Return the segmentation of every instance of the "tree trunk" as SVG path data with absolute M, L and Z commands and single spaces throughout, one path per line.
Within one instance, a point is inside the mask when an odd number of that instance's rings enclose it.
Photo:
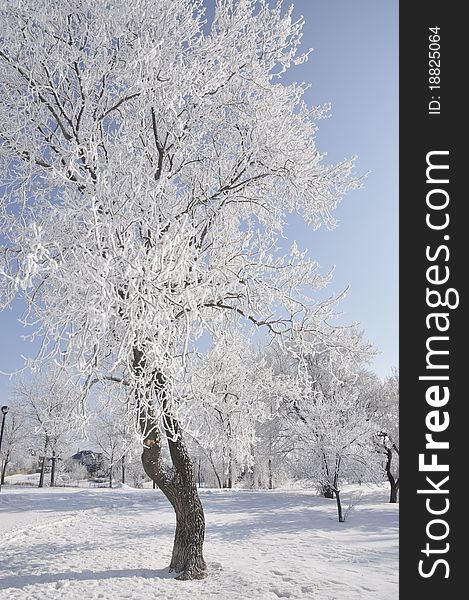
M 334 486 L 329 483 L 330 479 L 330 475 L 328 461 L 325 453 L 323 451 L 322 458 L 322 471 L 323 469 L 325 480 L 328 482 L 322 484 L 322 492 L 324 497 L 330 499 L 334 499 Z
M 323 498 L 333 499 L 334 497 L 334 492 L 332 486 L 329 484 L 323 484 L 322 487 Z
M 207 568 L 203 555 L 203 547 L 205 532 L 205 521 L 203 507 L 198 494 L 195 472 L 177 421 L 167 409 L 165 389 L 165 377 L 160 373 L 154 373 L 154 390 L 163 409 L 163 424 L 170 453 L 172 467 L 167 466 L 162 456 L 162 440 L 158 425 L 152 416 L 151 401 L 153 394 L 148 393 L 146 398 L 137 397 L 140 425 L 144 438 L 144 449 L 142 455 L 142 462 L 145 472 L 158 486 L 171 503 L 176 513 L 176 528 L 172 556 L 169 569 L 179 574 L 177 579 L 182 580 L 201 579 L 207 576 Z M 134 371 L 138 376 L 145 368 L 145 358 L 140 350 L 134 349 Z
M 193 493 L 196 488 L 195 483 L 186 482 L 185 490 L 180 490 L 180 494 L 176 497 L 173 505 L 176 513 L 176 529 L 170 569 L 182 574 L 177 579 L 200 579 L 206 576 L 207 569 L 203 554 L 203 546 L 205 531 L 205 522 L 203 508 L 197 493 Z
M 199 447 L 206 457 L 216 477 L 218 486 L 221 490 L 223 486 L 222 481 L 219 474 L 218 473 L 217 468 L 214 462 L 211 452 L 208 452 L 195 440 Z M 200 473 L 201 465 L 201 460 L 199 457 L 199 471 Z M 199 482 L 199 487 L 201 486 Z
M 206 576 L 207 569 L 203 554 L 203 546 L 205 531 L 205 522 L 203 508 L 197 492 L 196 480 L 192 463 L 189 457 L 186 447 L 180 434 L 176 441 L 168 439 L 173 468 L 168 470 L 161 456 L 162 446 L 160 433 L 155 430 L 148 433 L 144 443 L 144 449 L 142 455 L 142 464 L 147 475 L 155 482 L 171 503 L 176 513 L 176 528 L 170 570 L 181 574 L 176 578 L 181 580 L 200 579 Z
M 109 488 L 112 488 L 113 473 L 112 462 L 109 467 Z
M 46 464 L 47 458 L 47 454 L 49 443 L 49 438 L 48 434 L 46 434 L 45 439 L 44 449 L 44 453 L 42 462 L 41 466 L 39 482 L 38 487 L 40 488 L 44 487 L 44 479 Z
M 121 480 L 122 484 L 125 484 L 125 456 L 124 454 L 121 458 Z
M 392 449 L 387 447 L 386 452 L 387 456 L 387 460 L 385 468 L 388 480 L 390 484 L 390 498 L 389 503 L 398 503 L 399 482 L 399 478 L 395 478 L 392 473 L 391 467 L 392 459 Z
M 336 499 L 338 514 L 338 518 L 339 522 L 344 522 L 343 514 L 342 512 L 342 508 L 339 490 L 335 489 L 334 492 Z
M 340 496 L 340 491 L 338 487 L 339 483 L 339 477 L 341 465 L 341 456 L 336 456 L 333 485 L 331 486 L 334 492 L 336 499 L 338 515 L 339 522 L 344 522 L 344 517 L 343 517 L 341 501 Z
M 220 476 L 214 466 L 213 469 L 216 476 L 218 485 L 218 486 L 221 490 L 223 486 Z
M 269 488 L 267 489 L 272 490 L 273 488 L 273 480 L 272 465 L 272 461 L 269 457 L 268 463 L 269 481 Z
M 391 481 L 390 479 L 390 498 L 389 502 L 392 503 L 396 503 L 398 502 L 399 482 L 399 478 L 396 482 L 393 477 Z
M 206 453 L 206 455 L 213 470 L 217 480 L 218 486 L 221 490 L 222 488 L 222 481 L 219 474 L 218 473 L 217 469 L 212 457 L 211 452 L 210 453 Z

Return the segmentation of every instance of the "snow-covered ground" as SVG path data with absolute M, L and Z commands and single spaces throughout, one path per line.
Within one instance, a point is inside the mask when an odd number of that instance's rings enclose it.
M 316 600 L 397 600 L 398 593 L 398 506 L 386 503 L 387 488 L 361 488 L 361 498 L 345 523 L 337 523 L 335 501 L 317 497 L 311 492 L 297 490 L 271 491 L 201 490 L 201 496 L 205 507 L 207 524 L 205 556 L 210 568 L 210 576 L 202 581 L 176 582 L 166 568 L 170 558 L 174 521 L 172 510 L 160 492 L 151 489 L 137 490 L 125 487 L 118 489 L 33 488 L 5 485 L 0 494 L 0 600 L 20 600 L 91 600 L 95 599 L 160 600 L 277 600 L 281 598 Z M 344 494 L 345 507 L 353 490 Z

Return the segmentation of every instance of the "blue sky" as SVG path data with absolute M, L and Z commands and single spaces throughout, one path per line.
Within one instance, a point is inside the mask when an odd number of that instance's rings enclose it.
M 306 17 L 303 41 L 305 46 L 315 48 L 307 63 L 296 69 L 292 75 L 296 80 L 311 83 L 306 99 L 313 104 L 332 102 L 332 117 L 320 122 L 317 143 L 319 149 L 328 153 L 327 160 L 334 162 L 358 154 L 357 173 L 370 172 L 363 188 L 348 195 L 334 215 L 341 221 L 334 231 L 311 231 L 298 219 L 292 219 L 288 233 L 317 260 L 326 271 L 335 265 L 335 274 L 329 289 L 330 293 L 338 293 L 350 284 L 348 295 L 341 304 L 344 322 L 360 321 L 367 337 L 380 351 L 372 368 L 383 378 L 398 364 L 398 1 L 393 0 L 296 0 L 294 14 Z M 31 345 L 20 340 L 24 332 L 16 320 L 21 314 L 21 308 L 16 304 L 11 311 L 0 312 L 0 371 L 10 371 L 23 365 L 20 355 L 31 353 Z M 0 403 L 8 400 L 9 379 L 0 375 Z
M 336 267 L 330 290 L 337 293 L 349 285 L 350 289 L 342 305 L 344 322 L 360 321 L 366 336 L 380 351 L 372 366 L 380 377 L 385 377 L 393 366 L 398 366 L 398 60 L 398 1 L 391 0 L 296 0 L 294 14 L 305 16 L 304 45 L 315 48 L 307 63 L 297 70 L 295 79 L 312 84 L 306 98 L 313 104 L 332 102 L 332 117 L 319 122 L 317 144 L 320 150 L 325 151 L 332 162 L 358 154 L 357 173 L 369 173 L 363 189 L 348 194 L 334 215 L 341 221 L 335 230 L 312 232 L 295 219 L 290 232 L 325 269 Z

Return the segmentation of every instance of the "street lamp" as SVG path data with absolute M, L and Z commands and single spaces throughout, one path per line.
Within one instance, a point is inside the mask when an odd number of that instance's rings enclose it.
M 6 405 L 5 405 L 1 407 L 2 418 L 2 422 L 0 432 L 0 455 L 1 459 L 0 464 L 1 467 L 0 472 L 0 492 L 1 490 L 1 475 L 3 471 L 3 457 L 1 453 L 1 449 L 2 445 L 3 437 L 5 422 L 6 414 L 8 413 L 9 409 L 10 408 Z

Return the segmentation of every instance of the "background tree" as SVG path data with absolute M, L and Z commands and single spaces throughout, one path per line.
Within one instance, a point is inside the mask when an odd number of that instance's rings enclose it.
M 49 365 L 42 370 L 37 371 L 29 376 L 22 376 L 17 379 L 13 391 L 15 401 L 21 408 L 21 426 L 23 433 L 23 440 L 39 460 L 40 468 L 39 487 L 44 487 L 45 472 L 53 456 L 57 459 L 66 445 L 66 434 L 73 426 L 76 421 L 77 400 L 81 395 L 62 367 L 54 367 Z M 53 486 L 55 472 L 50 479 Z M 52 461 L 52 468 L 56 466 Z
M 232 488 L 234 482 L 241 476 L 245 477 L 257 460 L 253 453 L 256 442 L 257 429 L 271 417 L 264 400 L 268 395 L 273 401 L 294 383 L 280 376 L 275 377 L 273 371 L 266 362 L 252 346 L 249 339 L 237 332 L 233 335 L 226 335 L 202 359 L 190 383 L 194 399 L 191 405 L 194 425 L 192 429 L 199 444 L 205 451 L 205 455 L 211 463 L 221 487 Z M 272 411 L 276 410 L 276 406 L 272 406 Z
M 116 390 L 111 390 L 108 385 L 107 389 L 101 390 L 101 394 L 95 400 L 97 404 L 97 410 L 90 415 L 90 422 L 88 428 L 90 440 L 93 444 L 107 459 L 109 485 L 111 489 L 115 473 L 120 471 L 119 475 L 122 483 L 125 483 L 125 457 L 130 452 L 135 436 L 131 413 L 127 410 L 125 397 L 120 399 L 116 397 Z
M 384 468 L 390 487 L 390 503 L 397 503 L 398 497 L 400 480 L 399 475 L 399 373 L 396 368 L 390 377 L 388 377 L 380 387 L 376 396 L 374 417 L 376 421 L 378 429 L 376 435 L 376 442 L 379 452 L 383 453 L 385 458 Z
M 184 435 L 186 405 L 194 397 L 184 389 L 200 363 L 191 350 L 203 334 L 215 346 L 227 331 L 250 326 L 250 336 L 259 327 L 269 336 L 296 339 L 296 352 L 302 353 L 302 337 L 309 332 L 308 347 L 317 342 L 340 350 L 331 321 L 332 304 L 315 302 L 315 291 L 329 280 L 318 273 L 317 264 L 293 246 L 288 250 L 280 242 L 289 213 L 298 212 L 311 227 L 334 226 L 332 212 L 345 192 L 360 183 L 351 177 L 352 161 L 328 166 L 315 145 L 316 122 L 328 112 L 326 107 L 308 107 L 303 100 L 305 85 L 285 84 L 281 74 L 308 57 L 298 52 L 303 20 L 292 21 L 291 10 L 253 0 L 217 1 L 213 20 L 205 26 L 202 3 L 196 0 L 142 0 L 107 3 L 90 1 L 13 0 L 1 8 L 0 159 L 3 173 L 1 298 L 4 306 L 19 295 L 27 304 L 26 320 L 43 340 L 37 360 L 54 356 L 81 375 L 85 385 L 110 379 L 123 382 L 138 419 L 143 445 L 142 466 L 171 502 L 176 512 L 175 540 L 170 566 L 184 579 L 205 577 L 206 565 L 203 556 L 204 516 Z M 164 438 L 169 448 L 170 464 L 163 457 Z
M 13 399 L 10 403 L 8 417 L 5 421 L 2 444 L 2 456 L 3 454 L 2 470 L 0 475 L 1 479 L 1 485 L 5 484 L 5 478 L 8 466 L 15 455 L 24 451 L 24 444 L 27 433 L 24 426 L 25 412 L 23 407 L 17 400 Z
M 344 386 L 335 390 L 331 396 L 326 396 L 321 393 L 315 394 L 312 400 L 309 419 L 299 426 L 299 441 L 307 451 L 310 463 L 311 475 L 322 489 L 330 489 L 336 498 L 339 522 L 345 521 L 340 494 L 343 481 L 352 482 L 376 481 L 378 474 L 378 463 L 372 443 L 373 431 L 373 424 L 367 417 L 366 411 L 357 403 L 356 396 Z

